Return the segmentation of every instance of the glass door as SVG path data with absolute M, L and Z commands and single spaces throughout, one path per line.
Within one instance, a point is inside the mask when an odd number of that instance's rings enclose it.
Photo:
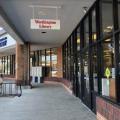
M 83 74 L 82 81 L 84 81 L 84 85 L 83 83 L 84 87 L 81 89 L 83 89 L 82 93 L 83 92 L 82 96 L 83 94 L 82 99 L 83 97 L 83 102 L 89 107 L 91 108 L 91 96 L 90 85 L 90 81 L 89 77 L 90 79 L 89 74 L 89 63 L 88 50 L 82 53 L 83 67 Z

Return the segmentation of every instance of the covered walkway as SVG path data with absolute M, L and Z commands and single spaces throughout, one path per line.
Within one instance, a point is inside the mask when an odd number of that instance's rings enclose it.
M 37 87 L 39 88 L 29 89 L 23 90 L 23 94 L 22 97 L 7 98 L 0 98 L 0 120 L 95 120 L 96 118 L 94 114 L 80 102 L 80 100 L 72 95 L 61 86 L 62 85 L 56 84 L 47 84 Z

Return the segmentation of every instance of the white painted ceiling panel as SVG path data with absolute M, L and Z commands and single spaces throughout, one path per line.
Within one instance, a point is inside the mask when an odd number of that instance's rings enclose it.
M 62 45 L 68 37 L 79 22 L 84 15 L 83 8 L 85 6 L 89 7 L 88 8 L 92 5 L 95 0 L 0 0 L 0 5 L 3 9 L 7 15 L 10 20 L 16 28 L 17 30 L 24 39 L 24 41 L 27 41 L 32 43 L 39 44 L 45 46 L 56 47 Z M 58 18 L 60 19 L 61 23 L 61 28 L 62 29 L 53 31 L 54 30 L 31 30 L 30 27 L 30 18 L 31 20 L 33 16 L 32 12 L 32 8 L 29 7 L 29 5 L 35 5 L 54 6 L 61 6 L 60 10 L 59 8 L 58 11 Z M 47 9 L 43 8 L 35 8 L 35 18 L 41 18 L 41 19 L 45 18 L 52 19 L 56 19 L 56 9 L 50 8 Z M 45 31 L 48 33 L 43 34 L 40 32 Z

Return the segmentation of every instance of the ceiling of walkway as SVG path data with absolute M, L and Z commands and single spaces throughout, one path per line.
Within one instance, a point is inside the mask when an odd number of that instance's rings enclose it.
M 85 13 L 83 11 L 83 7 L 85 7 L 85 6 L 89 8 L 93 3 L 96 0 L 0 0 L 0 5 L 7 16 L 10 22 L 13 24 L 17 31 L 22 37 L 24 41 L 27 41 L 35 44 L 46 45 L 52 47 L 54 47 L 62 45 L 71 33 L 75 27 L 78 23 Z M 35 5 L 54 6 L 60 6 L 60 8 L 58 10 L 58 18 L 60 19 L 61 23 L 61 29 L 59 30 L 31 30 L 30 27 L 30 18 L 31 20 L 33 16 L 32 11 L 33 13 L 32 8 L 28 7 L 31 5 Z M 36 18 L 39 18 L 44 19 L 42 18 L 56 19 L 56 10 L 51 8 L 46 8 L 48 9 L 42 8 L 36 8 L 34 13 Z M 41 33 L 45 31 L 46 32 L 45 34 Z

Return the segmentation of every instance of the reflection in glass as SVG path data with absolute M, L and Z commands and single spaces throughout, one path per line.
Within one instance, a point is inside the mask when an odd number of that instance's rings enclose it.
M 119 23 L 119 29 L 120 27 L 120 0 L 118 0 L 118 11 Z
M 80 27 L 78 27 L 77 32 L 77 51 L 80 51 Z
M 10 73 L 10 56 L 8 56 L 8 76 Z
M 46 66 L 49 67 L 50 67 L 50 49 L 46 49 Z
M 0 73 L 2 73 L 2 58 L 0 58 Z
M 87 17 L 84 22 L 84 47 L 88 46 L 89 44 L 89 28 L 88 17 Z
M 0 58 L 0 74 L 7 75 L 15 75 L 15 55 L 10 55 L 8 56 L 4 56 Z
M 7 74 L 7 56 L 5 56 L 5 74 Z
M 112 19 L 113 15 L 112 1 L 113 0 L 102 0 L 102 29 L 103 35 L 104 37 L 112 33 L 113 27 L 113 17 Z
M 97 11 L 93 10 L 92 15 L 92 41 L 93 43 L 96 42 L 97 37 L 96 34 L 96 12 Z
M 93 53 L 92 58 L 93 56 L 92 61 L 93 73 L 93 77 L 94 91 L 96 91 L 97 93 L 98 89 L 98 84 L 97 71 L 98 67 L 97 62 L 97 47 L 95 45 L 92 49 L 92 55 Z
M 84 64 L 84 78 L 85 82 L 86 86 L 85 84 L 86 90 L 86 92 L 89 93 L 89 70 L 88 65 L 89 67 L 88 62 L 88 52 L 87 50 L 84 54 L 83 62 Z
M 108 38 L 110 39 L 106 39 L 102 44 L 103 50 L 103 72 L 102 76 L 103 74 L 102 81 L 102 95 L 107 96 L 111 97 L 110 98 L 114 99 L 116 98 L 115 91 L 115 72 L 114 57 L 114 51 L 113 40 L 112 38 Z
M 45 50 L 42 50 L 41 54 L 42 60 L 42 66 L 45 66 Z

